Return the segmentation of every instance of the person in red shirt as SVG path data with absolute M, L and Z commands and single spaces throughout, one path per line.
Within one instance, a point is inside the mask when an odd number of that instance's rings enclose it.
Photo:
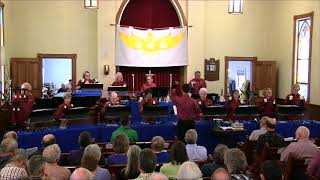
M 213 101 L 212 100 L 207 98 L 207 89 L 205 88 L 201 88 L 199 91 L 200 98 L 198 99 L 197 100 L 198 103 L 203 113 L 203 111 L 206 107 L 211 106 L 213 105 Z
M 237 120 L 238 118 L 235 113 L 236 113 L 236 109 L 239 107 L 240 103 L 240 95 L 238 90 L 234 90 L 232 94 L 232 97 L 229 97 L 229 101 L 225 104 L 227 116 L 226 115 L 226 120 Z
M 94 80 L 90 79 L 90 73 L 89 71 L 85 71 L 83 74 L 83 79 L 80 79 L 77 84 L 76 89 L 78 90 L 80 89 L 82 84 L 91 84 L 95 83 Z
M 68 93 L 67 92 L 64 96 L 64 102 L 58 106 L 58 107 L 54 114 L 54 118 L 55 118 L 57 122 L 63 122 L 61 121 L 65 120 L 65 111 L 70 110 L 72 109 L 73 105 L 74 104 L 71 104 L 72 95 Z
M 194 78 L 191 80 L 190 80 L 189 84 L 191 88 L 191 93 L 194 95 L 198 96 L 199 94 L 199 90 L 202 88 L 207 88 L 207 86 L 205 80 L 201 78 L 201 74 L 200 71 L 196 71 L 195 74 L 195 78 Z
M 195 125 L 194 120 L 197 120 L 201 118 L 202 114 L 201 115 L 201 110 L 196 100 L 192 99 L 190 95 L 190 88 L 189 84 L 184 84 L 182 88 L 184 94 L 182 96 L 172 95 L 171 98 L 173 102 L 174 102 L 177 109 L 178 122 L 177 127 L 177 135 L 179 140 L 184 141 L 184 137 L 187 130 L 191 129 L 195 129 Z
M 154 82 L 153 84 L 153 77 L 151 75 L 147 75 L 146 77 L 146 81 L 148 81 L 142 85 L 140 92 L 142 93 L 148 89 L 150 89 L 154 87 L 158 87 L 157 86 Z
M 266 116 L 273 118 L 277 117 L 276 116 L 277 110 L 276 100 L 272 97 L 272 92 L 271 88 L 268 88 L 264 90 L 265 98 L 264 97 L 263 101 L 257 102 L 258 110 L 259 113 L 261 117 Z
M 152 95 L 152 91 L 149 89 L 145 91 L 145 94 L 141 102 L 139 102 L 139 104 L 138 109 L 141 114 L 143 111 L 143 109 L 145 105 L 150 106 L 156 105 L 158 102 L 157 103 L 156 99 L 154 99 Z
M 101 109 L 101 114 L 104 114 L 106 111 L 108 107 L 118 105 L 120 104 L 120 98 L 119 98 L 117 93 L 115 92 L 111 92 L 113 93 L 110 93 L 108 101 L 106 102 L 105 103 Z
M 124 81 L 123 80 L 123 76 L 121 72 L 117 72 L 115 76 L 115 81 L 110 85 L 113 86 L 125 86 L 128 84 Z
M 28 119 L 32 112 L 34 103 L 34 98 L 32 94 L 32 87 L 30 83 L 26 82 L 21 85 L 21 92 L 14 95 L 12 101 L 12 107 L 10 110 L 10 117 L 12 125 L 17 126 L 17 128 L 23 128 L 27 126 L 28 124 Z
M 287 94 L 286 100 L 286 104 L 291 105 L 304 106 L 304 101 L 305 103 L 304 97 L 299 94 L 300 88 L 299 84 L 295 84 L 292 89 L 292 93 L 288 95 Z

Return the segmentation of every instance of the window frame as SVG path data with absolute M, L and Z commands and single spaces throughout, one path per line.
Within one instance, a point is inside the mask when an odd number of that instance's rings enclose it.
M 293 44 L 292 63 L 292 86 L 297 83 L 300 84 L 306 84 L 308 88 L 307 92 L 308 94 L 306 100 L 309 104 L 311 95 L 310 93 L 311 89 L 311 73 L 312 53 L 312 49 L 313 29 L 314 13 L 312 10 L 312 12 L 304 14 L 299 15 L 295 15 L 293 19 L 294 26 L 293 37 Z M 298 62 L 298 52 L 299 42 L 297 28 L 297 21 L 301 19 L 305 19 L 306 18 L 310 18 L 311 23 L 310 24 L 310 33 L 309 52 L 309 64 L 308 79 L 308 83 L 301 83 L 297 82 Z
M 4 7 L 5 7 L 3 2 L 0 1 L 0 5 L 1 11 L 0 10 L 1 16 L 1 20 L 0 18 L 1 23 L 0 24 L 1 24 L 0 29 L 0 46 L 4 46 L 4 38 L 5 40 L 4 35 Z
M 231 14 L 240 15 L 238 14 L 243 14 L 243 0 L 238 0 L 240 1 L 240 5 L 239 9 L 240 8 L 239 12 L 237 11 L 235 11 L 235 6 L 236 2 L 235 1 L 237 0 L 229 0 L 228 9 L 228 13 Z M 232 9 L 230 9 L 231 3 L 232 5 Z

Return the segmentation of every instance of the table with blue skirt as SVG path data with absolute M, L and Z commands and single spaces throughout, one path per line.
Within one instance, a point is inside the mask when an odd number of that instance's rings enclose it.
M 83 131 L 89 131 L 96 142 L 109 142 L 113 131 L 117 129 L 119 125 L 96 124 L 98 125 L 73 125 L 66 128 L 68 129 L 60 129 L 55 127 L 41 131 L 33 132 L 18 132 L 18 143 L 20 148 L 27 148 L 36 147 L 41 148 L 41 140 L 43 136 L 50 133 L 55 135 L 57 143 L 63 152 L 67 152 L 79 148 L 78 141 L 79 134 Z M 137 131 L 139 136 L 139 141 L 150 141 L 155 136 L 161 136 L 167 140 L 173 140 L 176 135 L 176 121 L 171 122 L 165 122 L 158 124 L 143 124 L 136 122 L 130 126 Z M 310 137 L 315 138 L 320 136 L 320 122 L 316 121 L 312 121 L 299 121 L 295 122 L 291 121 L 279 121 L 276 126 L 276 130 L 282 137 L 294 137 L 296 128 L 302 125 L 308 127 L 310 130 Z M 219 143 L 219 139 L 212 131 L 213 126 L 211 122 L 204 120 L 196 121 L 196 129 L 198 133 L 198 144 L 204 146 L 208 149 L 208 153 L 212 152 L 215 146 Z M 237 137 L 237 141 L 242 141 L 254 130 L 259 128 L 259 122 L 255 121 L 243 121 L 246 132 Z

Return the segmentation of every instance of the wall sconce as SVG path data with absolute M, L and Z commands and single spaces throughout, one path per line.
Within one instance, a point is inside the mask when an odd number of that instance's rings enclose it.
M 98 9 L 98 3 L 99 5 L 98 0 L 84 0 L 84 7 L 88 9 Z
M 107 75 L 109 74 L 109 65 L 104 65 L 104 74 Z
M 243 12 L 243 0 L 229 0 L 229 14 L 242 14 Z

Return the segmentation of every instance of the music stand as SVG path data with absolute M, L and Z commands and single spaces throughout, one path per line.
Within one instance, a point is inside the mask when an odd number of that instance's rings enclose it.
M 89 109 L 86 107 L 73 107 L 73 108 L 69 110 L 70 109 L 67 109 L 64 111 L 65 119 L 70 120 L 86 120 L 88 119 L 88 115 Z
M 118 122 L 120 119 L 120 117 L 124 116 L 128 117 L 131 113 L 131 106 L 121 105 L 113 105 L 115 106 L 110 106 L 106 108 L 106 112 L 105 112 L 103 117 L 105 122 L 113 124 Z
M 246 117 L 250 117 L 257 118 L 259 115 L 258 111 L 257 106 L 253 105 L 240 105 L 236 110 L 235 114 L 238 116 Z
M 162 97 L 166 97 L 168 94 L 169 88 L 167 87 L 153 87 L 155 88 L 151 88 L 153 98 L 154 97 L 158 97 L 158 98 Z
M 155 105 L 149 106 L 150 105 L 145 105 L 143 109 L 143 111 L 141 115 L 142 116 L 143 122 L 148 123 L 156 123 L 158 118 L 164 118 L 168 117 L 169 107 L 167 106 L 159 106 Z
M 224 106 L 220 105 L 212 105 L 214 106 L 209 106 L 204 108 L 203 113 L 203 114 L 205 117 L 214 118 L 224 118 L 226 115 L 226 111 Z
M 278 115 L 283 117 L 286 116 L 300 116 L 302 120 L 302 116 L 303 118 L 305 108 L 301 106 L 293 105 L 277 105 L 278 109 Z
M 82 84 L 80 85 L 81 89 L 81 90 L 86 91 L 93 91 L 102 90 L 103 88 L 103 84 L 99 83 L 94 83 L 92 84 Z

